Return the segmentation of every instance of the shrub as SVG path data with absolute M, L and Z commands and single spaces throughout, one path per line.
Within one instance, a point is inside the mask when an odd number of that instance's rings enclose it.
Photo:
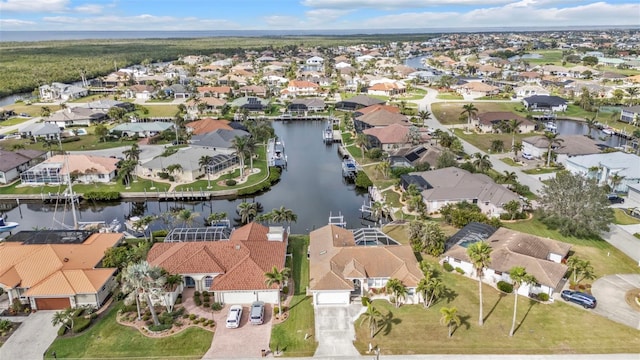
M 512 293 L 513 291 L 513 285 L 504 281 L 499 281 L 497 284 L 497 288 L 501 291 L 507 293 Z
M 368 306 L 371 302 L 370 298 L 366 296 L 363 296 L 361 299 L 362 306 Z
M 89 191 L 84 193 L 83 193 L 82 197 L 85 199 L 89 200 L 98 201 L 110 201 L 119 200 L 121 196 L 119 192 L 117 191 Z
M 457 272 L 460 274 L 464 274 L 465 272 L 462 268 L 458 267 L 456 267 L 455 270 Z
M 549 300 L 549 295 L 546 293 L 538 293 L 540 294 L 536 294 L 538 295 L 538 299 L 541 301 L 545 302 Z
M 233 179 L 229 179 L 225 181 L 226 186 L 235 186 L 237 183 L 237 181 Z
M 207 291 L 203 291 L 202 294 L 204 297 L 209 297 L 210 295 L 211 294 Z
M 194 320 L 196 319 L 196 315 L 194 314 L 190 314 L 189 317 L 189 319 L 193 321 Z
M 370 187 L 374 185 L 368 176 L 364 171 L 358 171 L 355 181 L 355 186 L 358 188 L 364 189 L 368 189 Z
M 146 321 L 150 319 L 151 317 L 151 315 L 149 314 L 145 314 L 142 316 L 142 320 Z
M 157 174 L 159 178 L 163 179 L 167 179 L 171 176 L 168 173 L 164 172 L 160 172 Z
M 152 237 L 155 238 L 162 237 L 166 237 L 168 233 L 168 231 L 166 230 L 157 230 L 152 232 Z
M 211 306 L 211 309 L 215 311 L 220 311 L 223 307 L 223 305 L 222 304 L 218 302 L 214 302 Z
M 286 286 L 285 285 L 282 289 L 282 293 L 286 294 L 285 295 L 289 293 L 289 288 Z
M 450 272 L 454 270 L 453 266 L 447 262 L 444 262 L 443 265 L 444 270 L 448 272 Z
M 150 331 L 157 332 L 159 332 L 167 330 L 171 328 L 173 326 L 170 324 L 162 324 L 158 325 L 151 325 L 148 327 Z
M 199 297 L 201 295 L 200 291 L 195 291 L 194 293 L 194 297 Z
M 66 326 L 62 326 L 58 329 L 57 334 L 58 336 L 62 336 L 66 334 L 67 330 L 67 327 Z
M 198 297 L 199 298 L 195 298 L 194 301 L 195 305 L 197 306 L 201 306 L 202 304 L 202 300 Z
M 79 333 L 83 331 L 89 327 L 91 323 L 91 319 L 89 318 L 79 317 L 74 319 L 74 323 L 73 330 L 74 333 Z
M 278 315 L 279 314 L 279 310 L 278 306 L 274 306 L 273 309 L 273 313 L 274 315 Z

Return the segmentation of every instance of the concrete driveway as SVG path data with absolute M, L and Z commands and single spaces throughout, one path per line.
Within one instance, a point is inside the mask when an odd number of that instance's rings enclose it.
M 0 359 L 20 359 L 31 360 L 42 359 L 45 352 L 57 336 L 57 331 L 59 327 L 54 327 L 51 323 L 55 311 L 39 311 L 28 316 L 22 323 L 18 329 L 0 348 Z
M 361 305 L 338 306 L 320 306 L 315 308 L 315 334 L 318 344 L 314 357 L 349 356 L 359 356 L 359 353 L 354 346 L 355 335 L 354 322 L 364 309 Z
M 598 301 L 597 307 L 592 311 L 609 319 L 640 330 L 640 313 L 629 306 L 625 299 L 626 292 L 635 288 L 640 288 L 640 274 L 619 274 L 602 277 L 593 283 L 591 291 Z
M 230 305 L 226 305 L 221 311 L 214 313 L 214 319 L 216 323 L 215 333 L 213 338 L 212 345 L 202 359 L 254 358 L 261 357 L 261 349 L 268 350 L 271 335 L 273 307 L 269 304 L 265 304 L 264 324 L 260 325 L 253 325 L 249 323 L 249 315 L 250 305 L 244 305 L 240 324 L 239 328 L 233 329 L 228 329 L 225 325 Z

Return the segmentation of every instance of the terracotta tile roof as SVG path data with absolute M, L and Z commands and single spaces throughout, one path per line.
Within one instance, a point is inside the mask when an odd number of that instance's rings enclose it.
M 102 269 L 80 270 L 65 270 L 56 272 L 46 279 L 29 289 L 24 296 L 39 296 L 89 294 L 93 294 L 99 291 L 102 286 L 109 280 L 116 270 L 115 268 L 106 268 Z
M 60 163 L 64 164 L 68 160 L 68 171 L 66 165 L 60 169 L 60 174 L 65 174 L 72 173 L 75 171 L 82 173 L 87 172 L 85 171 L 95 169 L 97 174 L 109 174 L 118 169 L 116 165 L 119 160 L 114 158 L 84 155 L 56 155 L 44 161 L 44 163 Z
M 365 129 L 363 132 L 364 134 L 372 136 L 378 139 L 381 144 L 402 144 L 410 142 L 407 137 L 409 131 L 409 126 L 398 124 L 393 124 L 386 127 L 381 127 Z
M 269 271 L 275 266 L 280 270 L 284 267 L 287 242 L 287 236 L 285 232 L 284 241 L 267 241 L 267 235 L 269 228 L 257 223 L 250 223 L 232 232 L 229 240 L 215 241 L 168 243 L 157 243 L 150 249 L 147 258 L 150 264 L 161 267 L 173 274 L 209 274 L 215 276 L 211 289 L 220 291 L 251 290 L 268 289 L 264 283 L 265 278 L 264 274 Z
M 399 108 L 395 106 L 387 105 L 375 104 L 377 105 L 372 105 L 364 108 L 358 109 L 357 112 L 362 114 L 363 115 L 382 109 L 387 110 L 385 111 L 396 113 L 400 113 L 400 108 Z
M 198 135 L 213 132 L 220 129 L 233 130 L 231 126 L 229 126 L 229 120 L 219 119 L 219 120 L 208 118 L 199 120 L 190 122 L 186 124 L 186 127 L 191 128 L 193 134 Z
M 321 87 L 317 84 L 309 81 L 301 80 L 292 80 L 290 81 L 289 82 L 288 87 L 301 88 L 318 88 Z
M 381 91 L 387 91 L 400 89 L 398 85 L 394 83 L 378 83 L 374 85 L 369 87 L 368 90 Z
M 200 87 L 197 87 L 197 91 L 200 93 L 213 93 L 211 94 L 217 93 L 226 94 L 230 94 L 232 91 L 231 87 L 227 86 L 204 86 Z
M 357 116 L 357 120 L 368 124 L 373 127 L 380 126 L 388 126 L 392 124 L 398 124 L 411 125 L 408 119 L 405 115 L 398 113 L 389 111 L 385 109 L 379 109 L 358 117 Z

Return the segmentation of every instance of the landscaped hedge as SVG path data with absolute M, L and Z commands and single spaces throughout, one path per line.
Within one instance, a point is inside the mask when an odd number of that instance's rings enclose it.
M 75 318 L 74 319 L 73 333 L 79 333 L 83 331 L 89 327 L 91 323 L 91 318 L 79 317 Z
M 513 285 L 504 281 L 499 281 L 497 284 L 497 288 L 501 291 L 507 293 L 512 293 L 513 291 Z
M 549 295 L 546 293 L 541 293 L 537 294 L 537 297 L 540 301 L 545 302 L 549 300 Z
M 83 198 L 88 200 L 97 201 L 112 201 L 119 200 L 120 198 L 120 193 L 116 191 L 90 191 L 82 194 Z
M 268 180 L 255 185 L 245 188 L 238 190 L 238 195 L 246 195 L 258 193 L 267 190 L 280 179 L 281 173 L 281 169 L 278 167 L 270 167 L 269 170 L 270 171 Z
M 454 268 L 450 263 L 446 262 L 444 262 L 443 265 L 444 270 L 448 272 L 450 272 L 454 270 Z

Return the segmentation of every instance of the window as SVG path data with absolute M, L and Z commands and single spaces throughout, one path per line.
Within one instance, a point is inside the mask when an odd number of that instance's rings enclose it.
M 205 288 L 209 289 L 211 286 L 213 281 L 213 277 L 209 276 L 207 276 L 204 278 L 204 282 Z

